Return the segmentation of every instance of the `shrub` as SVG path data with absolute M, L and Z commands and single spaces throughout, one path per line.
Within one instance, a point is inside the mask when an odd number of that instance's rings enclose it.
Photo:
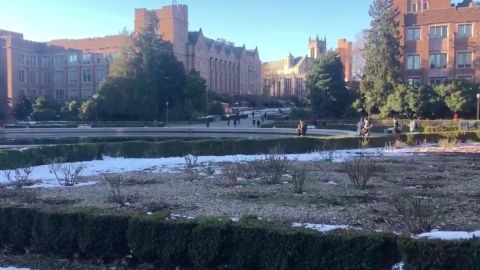
M 289 166 L 289 162 L 286 155 L 281 152 L 278 148 L 275 148 L 270 151 L 270 154 L 266 154 L 263 159 L 261 164 L 262 168 L 261 178 L 264 183 L 270 185 L 277 184 L 281 183 L 282 178 L 284 174 L 288 171 Z
M 110 188 L 110 194 L 109 201 L 110 201 L 116 204 L 121 207 L 125 206 L 125 205 L 128 201 L 127 202 L 127 197 L 123 195 L 122 188 L 123 182 L 124 184 L 124 180 L 123 176 L 119 175 L 105 174 L 103 177 L 104 181 L 107 182 Z
M 245 162 L 247 163 L 238 164 L 240 168 L 239 169 L 242 177 L 243 177 L 250 180 L 256 179 L 260 177 L 262 173 L 262 161 L 258 160 L 253 160 L 255 161 Z
M 349 158 L 343 163 L 344 169 L 355 188 L 365 188 L 367 184 L 370 179 L 374 174 L 376 170 L 374 159 L 363 156 L 358 156 L 360 157 L 355 157 Z
M 458 139 L 454 138 L 443 138 L 438 141 L 438 144 L 441 148 L 446 149 L 451 149 L 455 148 L 458 144 Z
M 441 208 L 430 198 L 420 196 L 408 193 L 402 192 L 395 195 L 393 202 L 394 207 L 401 216 L 403 221 L 411 233 L 416 234 L 424 232 L 428 232 L 432 230 L 434 225 L 438 220 L 442 212 Z
M 239 179 L 242 174 L 242 167 L 240 163 L 227 163 L 222 166 L 222 172 L 223 178 L 226 182 L 227 185 L 232 186 L 237 186 L 238 182 L 238 177 Z
M 31 178 L 30 178 L 33 171 L 33 168 L 30 166 L 25 166 L 27 167 L 12 169 L 7 169 L 2 171 L 2 173 L 11 185 L 18 189 L 25 185 L 28 185 Z
M 54 174 L 59 184 L 63 186 L 72 186 L 77 185 L 82 174 L 86 167 L 83 163 L 64 163 L 65 159 L 61 158 L 52 161 L 49 165 L 49 171 Z
M 201 166 L 198 162 L 198 156 L 196 155 L 188 155 L 184 157 L 185 162 L 184 169 L 185 174 L 186 172 L 186 176 L 185 181 L 190 181 L 201 180 Z
M 306 182 L 307 176 L 307 174 L 305 170 L 300 168 L 295 168 L 293 171 L 292 175 L 292 179 L 291 182 L 293 186 L 293 189 L 294 193 L 301 194 L 304 192 L 304 187 Z

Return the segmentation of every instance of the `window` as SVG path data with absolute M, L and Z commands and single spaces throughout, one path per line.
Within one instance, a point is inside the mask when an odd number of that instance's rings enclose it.
M 18 81 L 22 83 L 25 83 L 26 79 L 26 70 L 22 69 L 20 71 L 19 69 L 19 74 Z
M 64 78 L 63 71 L 55 71 L 54 78 L 55 85 L 56 84 L 62 84 L 64 82 Z
M 407 78 L 406 80 L 407 84 L 413 86 L 422 84 L 421 83 L 421 78 L 417 77 L 412 77 L 414 78 Z
M 447 77 L 431 77 L 430 80 L 430 84 L 433 85 L 437 85 L 445 83 L 447 81 Z
M 409 28 L 411 29 L 407 29 L 407 40 L 411 41 L 416 40 L 420 40 L 420 28 Z
M 24 66 L 26 65 L 26 56 L 24 54 L 20 54 L 18 60 L 18 64 Z
M 469 75 L 460 75 L 456 77 L 458 78 L 456 79 L 461 80 L 468 81 L 472 82 L 473 81 L 473 77 Z
M 96 75 L 95 73 L 96 77 L 95 75 L 96 82 L 100 82 L 104 80 L 106 76 L 106 74 L 105 69 L 96 69 Z
M 84 98 L 91 98 L 93 96 L 93 92 L 92 89 L 82 89 L 81 93 L 81 97 Z
M 420 69 L 420 56 L 418 55 L 407 55 L 407 67 L 406 65 L 407 70 L 416 70 Z
M 458 53 L 457 62 L 457 67 L 460 68 L 471 68 L 472 66 L 472 53 L 470 52 L 460 52 Z
M 443 69 L 447 68 L 447 54 L 442 53 L 438 53 L 436 54 L 431 54 L 430 57 L 430 68 L 433 69 Z
M 458 25 L 458 37 L 463 38 L 467 38 L 472 37 L 472 24 L 460 24 L 462 25 Z
M 76 70 L 69 70 L 68 73 L 68 82 L 71 83 L 77 83 L 78 81 L 78 71 Z
M 80 96 L 79 90 L 77 89 L 69 89 L 69 98 L 79 98 Z
M 423 10 L 428 10 L 429 9 L 429 5 L 428 1 L 424 1 L 423 4 Z
M 50 56 L 42 56 L 42 67 L 47 67 L 51 65 L 50 60 Z
M 448 26 L 434 26 L 430 28 L 430 38 L 446 38 L 448 35 Z
M 27 59 L 27 65 L 33 67 L 37 67 L 37 57 L 34 55 L 29 55 Z
M 55 98 L 58 100 L 64 100 L 64 90 L 56 90 L 55 93 Z
M 50 81 L 49 72 L 47 71 L 42 71 L 42 84 L 46 85 L 50 83 Z
M 37 72 L 32 70 L 29 73 L 29 82 L 33 84 L 36 84 L 37 82 Z
M 92 62 L 92 55 L 90 54 L 83 54 L 82 57 L 82 63 L 85 64 L 91 64 Z
M 69 60 L 69 64 L 74 64 L 78 63 L 78 55 L 74 54 L 70 54 L 72 55 L 69 55 L 68 62 Z
M 60 66 L 64 65 L 65 61 L 65 56 L 61 55 L 57 55 L 55 56 L 54 57 L 54 65 L 56 66 Z
M 89 69 L 84 69 L 83 72 L 83 82 L 90 82 L 92 81 L 91 70 Z
M 289 95 L 292 93 L 292 79 L 288 78 L 286 79 L 285 80 L 285 91 L 286 93 L 284 94 Z

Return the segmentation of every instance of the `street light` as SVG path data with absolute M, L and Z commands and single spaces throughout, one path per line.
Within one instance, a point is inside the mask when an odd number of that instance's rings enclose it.
M 166 125 L 168 125 L 169 119 L 169 103 L 170 102 L 166 101 Z
M 476 98 L 477 96 L 477 121 L 479 121 L 480 119 L 480 93 L 477 93 Z

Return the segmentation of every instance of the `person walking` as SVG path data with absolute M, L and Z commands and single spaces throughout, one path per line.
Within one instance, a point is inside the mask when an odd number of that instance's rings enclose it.
M 364 123 L 362 131 L 362 135 L 366 138 L 368 138 L 370 135 L 370 131 L 373 126 L 373 125 L 369 119 L 367 117 L 364 121 Z
M 252 120 L 252 124 L 254 128 L 256 124 L 256 121 L 253 117 Z
M 414 119 L 412 119 L 409 124 L 409 128 L 411 133 L 416 132 L 417 126 L 416 120 Z
M 206 119 L 206 127 L 209 128 L 210 126 L 210 119 L 208 116 Z
M 235 117 L 233 121 L 234 128 L 236 128 L 237 124 L 237 120 Z
M 402 129 L 399 119 L 396 117 L 394 117 L 393 123 L 394 133 L 396 134 L 400 134 L 402 133 Z
M 304 122 L 301 120 L 300 121 L 297 127 L 297 132 L 298 136 L 301 136 L 302 134 Z
M 257 123 L 257 128 L 260 128 L 261 126 L 260 120 L 257 119 L 256 125 Z
M 227 126 L 230 126 L 230 117 L 228 114 L 227 119 Z
M 357 130 L 356 132 L 358 136 L 362 136 L 362 130 L 364 126 L 364 118 L 362 118 L 364 117 L 360 118 L 359 122 L 357 122 Z

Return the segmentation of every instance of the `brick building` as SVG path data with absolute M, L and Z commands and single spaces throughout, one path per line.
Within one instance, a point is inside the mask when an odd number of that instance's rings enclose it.
M 15 105 L 24 94 L 33 99 L 40 96 L 52 97 L 60 101 L 70 99 L 91 97 L 96 91 L 108 72 L 110 59 L 101 54 L 84 52 L 80 50 L 68 49 L 50 44 L 25 40 L 22 34 L 8 31 L 0 30 L 0 88 L 1 100 L 10 100 L 10 105 Z
M 257 49 L 247 50 L 245 46 L 237 47 L 230 42 L 223 40 L 215 40 L 205 37 L 202 30 L 190 32 L 188 30 L 188 7 L 184 5 L 176 5 L 166 6 L 156 10 L 136 9 L 134 31 L 136 33 L 141 32 L 146 25 L 151 22 L 152 15 L 158 20 L 158 33 L 163 39 L 172 43 L 175 57 L 183 63 L 186 71 L 197 70 L 206 81 L 208 89 L 217 92 L 231 95 L 250 94 L 260 94 L 261 63 Z M 131 37 L 118 35 L 101 38 L 70 40 L 56 40 L 49 43 L 56 45 L 90 52 L 114 54 L 119 52 L 126 43 L 131 42 Z
M 393 4 L 400 12 L 400 29 L 402 36 L 401 45 L 404 49 L 402 59 L 404 80 L 411 84 L 423 83 L 430 84 L 436 84 L 453 79 L 465 79 L 480 83 L 480 5 L 472 1 L 466 0 L 459 4 L 452 4 L 450 0 L 393 0 Z
M 274 96 L 279 97 L 301 95 L 306 92 L 306 87 L 305 82 L 307 78 L 308 72 L 315 59 L 320 59 L 327 51 L 327 44 L 326 39 L 319 39 L 317 35 L 315 39 L 309 38 L 308 53 L 305 57 L 295 57 L 291 54 L 285 59 L 263 63 L 262 72 L 262 86 L 263 94 L 269 96 Z M 344 67 L 345 81 L 347 82 L 352 80 L 352 43 L 344 39 L 339 39 L 338 44 L 337 51 Z

